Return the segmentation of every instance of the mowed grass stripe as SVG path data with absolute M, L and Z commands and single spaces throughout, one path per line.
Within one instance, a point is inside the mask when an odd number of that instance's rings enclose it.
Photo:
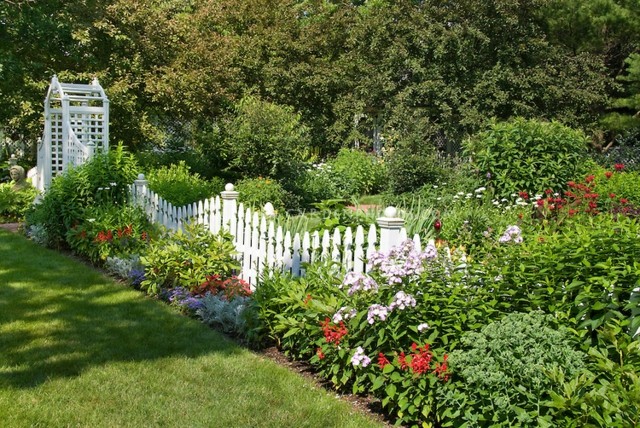
M 296 374 L 246 350 L 195 320 L 177 314 L 165 305 L 117 283 L 84 265 L 55 252 L 40 247 L 19 236 L 0 230 L 0 419 L 3 427 L 41 426 L 134 427 L 156 426 L 205 427 L 364 427 L 381 425 Z

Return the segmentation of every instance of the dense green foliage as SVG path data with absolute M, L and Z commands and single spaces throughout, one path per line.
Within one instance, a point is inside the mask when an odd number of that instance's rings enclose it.
M 192 291 L 205 282 L 208 276 L 216 274 L 226 276 L 230 275 L 232 269 L 237 269 L 237 263 L 233 256 L 235 251 L 230 235 L 223 233 L 216 236 L 212 234 L 201 225 L 189 224 L 183 225 L 183 229 L 151 242 L 140 261 L 145 268 L 145 279 L 140 286 L 150 294 L 157 294 L 163 289 L 183 287 Z
M 14 183 L 0 183 L 0 222 L 14 222 L 24 219 L 25 214 L 31 207 L 38 192 L 30 184 L 20 189 L 14 189 Z
M 155 192 L 166 201 L 177 207 L 207 199 L 220 193 L 224 188 L 224 183 L 221 178 L 216 178 L 211 181 L 204 180 L 196 173 L 191 173 L 189 167 L 183 160 L 178 163 L 152 170 L 146 175 L 149 182 L 149 188 Z
M 460 420 L 470 424 L 489 425 L 496 427 L 529 426 L 534 427 L 553 424 L 552 413 L 541 404 L 550 399 L 551 391 L 558 393 L 562 391 L 561 386 L 547 375 L 551 370 L 570 378 L 577 374 L 584 366 L 585 353 L 575 350 L 574 338 L 566 327 L 558 327 L 553 316 L 533 312 L 529 314 L 513 312 L 497 322 L 489 323 L 479 332 L 467 332 L 461 337 L 462 349 L 452 351 L 450 361 L 452 370 L 456 373 L 455 391 L 445 396 L 443 402 L 451 406 L 461 406 L 453 412 L 460 414 Z
M 137 163 L 133 155 L 125 150 L 122 145 L 112 149 L 106 154 L 99 154 L 80 167 L 70 168 L 60 175 L 54 178 L 43 199 L 27 217 L 27 222 L 32 225 L 41 225 L 48 235 L 47 241 L 53 245 L 64 245 L 67 233 L 74 227 L 88 218 L 85 214 L 87 210 L 95 207 L 115 205 L 121 207 L 129 200 L 129 187 L 137 177 L 138 171 Z
M 506 122 L 493 124 L 489 130 L 481 133 L 466 143 L 467 154 L 472 157 L 480 174 L 486 176 L 486 186 L 492 188 L 498 197 L 506 197 L 526 191 L 532 194 L 541 193 L 548 189 L 558 190 L 563 188 L 568 181 L 577 177 L 584 169 L 587 151 L 587 139 L 583 133 L 569 128 L 557 122 L 543 122 L 519 118 Z
M 595 128 L 614 98 L 613 111 L 630 118 L 635 112 L 639 6 L 631 0 L 494 0 L 465 0 L 452 3 L 430 0 L 320 2 L 315 0 L 210 0 L 198 2 L 143 0 L 115 0 L 91 2 L 53 0 L 47 2 L 13 1 L 0 4 L 1 38 L 5 41 L 0 48 L 0 122 L 10 138 L 34 141 L 41 133 L 41 101 L 48 82 L 55 72 L 64 81 L 89 81 L 94 74 L 101 80 L 111 100 L 111 136 L 133 147 L 152 146 L 179 148 L 191 153 L 200 173 L 230 166 L 244 168 L 237 156 L 244 153 L 258 161 L 256 174 L 279 173 L 283 162 L 271 157 L 277 144 L 298 150 L 296 139 L 253 140 L 245 119 L 249 100 L 256 100 L 269 117 L 280 111 L 309 131 L 303 142 L 306 147 L 329 155 L 358 141 L 362 148 L 371 149 L 374 135 L 388 147 L 427 143 L 442 150 L 454 150 L 463 137 L 481 129 L 491 117 L 502 121 L 514 116 L 555 119 L 573 127 Z M 218 138 L 227 120 L 240 134 L 238 153 L 227 152 L 226 138 Z M 266 152 L 250 150 L 265 144 Z
M 282 185 L 278 181 L 267 178 L 257 177 L 259 178 L 248 178 L 238 181 L 235 190 L 239 192 L 239 202 L 243 203 L 247 206 L 251 206 L 260 209 L 264 208 L 265 204 L 271 203 L 275 210 L 281 210 L 290 205 L 291 196 L 284 190 Z

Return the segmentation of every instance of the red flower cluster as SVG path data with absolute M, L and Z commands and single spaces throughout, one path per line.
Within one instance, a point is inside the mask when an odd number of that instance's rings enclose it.
M 107 231 L 99 231 L 95 239 L 95 242 L 101 242 L 99 243 L 105 242 L 109 242 L 113 240 L 113 234 L 111 230 Z
M 520 191 L 518 194 L 522 199 L 527 200 L 529 199 L 529 195 L 528 192 L 524 191 Z
M 448 372 L 448 363 L 447 365 L 448 356 L 446 353 L 443 357 L 443 363 L 436 362 L 433 372 L 439 378 L 446 382 L 449 379 L 450 375 Z
M 416 343 L 412 343 L 412 350 L 413 352 L 410 364 L 412 371 L 418 375 L 426 373 L 431 369 L 431 360 L 433 356 L 429 349 L 429 344 L 427 343 L 422 347 L 418 347 Z
M 436 375 L 440 379 L 446 382 L 449 378 L 448 366 L 447 362 L 448 358 L 447 354 L 444 355 L 442 363 L 436 362 L 433 368 L 432 368 L 431 364 L 433 356 L 428 343 L 420 347 L 416 343 L 412 343 L 412 354 L 407 357 L 404 352 L 401 352 L 398 357 L 398 361 L 401 369 L 404 370 L 410 369 L 414 374 L 419 375 L 431 373 Z M 385 364 L 383 362 L 389 363 L 381 352 L 379 356 L 378 364 L 382 370 Z
M 327 317 L 321 324 L 324 336 L 327 343 L 332 343 L 337 346 L 345 335 L 348 334 L 348 330 L 347 330 L 343 321 L 340 321 L 339 325 L 331 324 L 331 319 Z
M 119 229 L 117 230 L 117 234 L 118 238 L 127 237 L 131 236 L 133 232 L 133 226 L 130 224 L 123 229 Z
M 193 291 L 193 294 L 203 296 L 208 292 L 214 295 L 220 294 L 228 300 L 230 300 L 238 296 L 247 297 L 251 295 L 252 293 L 250 286 L 247 282 L 235 276 L 223 280 L 219 274 L 207 276 L 206 282 L 204 282 Z
M 325 358 L 325 354 L 323 352 L 321 347 L 318 347 L 316 351 L 316 354 L 320 360 L 321 360 Z
M 614 166 L 615 170 L 618 171 L 622 171 L 624 168 L 625 167 L 624 164 L 620 163 L 616 163 Z
M 378 365 L 381 370 L 383 370 L 390 362 L 382 352 L 378 354 Z

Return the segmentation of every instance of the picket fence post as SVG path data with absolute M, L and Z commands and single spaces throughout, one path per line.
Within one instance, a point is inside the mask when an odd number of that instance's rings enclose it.
M 237 200 L 240 193 L 234 190 L 234 185 L 228 182 L 225 187 L 225 191 L 221 192 L 222 204 L 222 227 L 229 232 L 235 237 L 236 232 L 237 210 Z
M 133 196 L 135 203 L 146 210 L 147 208 L 147 202 L 144 200 L 145 198 L 148 186 L 148 180 L 146 180 L 145 175 L 141 173 L 135 181 L 134 179 L 134 194 Z
M 384 217 L 377 218 L 377 223 L 380 228 L 380 241 L 379 252 L 388 252 L 395 246 L 400 244 L 402 239 L 402 232 L 404 224 L 404 220 L 397 217 L 397 208 L 390 206 L 384 210 Z M 404 234 L 406 237 L 406 232 Z

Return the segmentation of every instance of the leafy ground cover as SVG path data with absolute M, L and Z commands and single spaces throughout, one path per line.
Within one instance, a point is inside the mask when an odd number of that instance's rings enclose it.
M 362 427 L 379 425 L 284 368 L 246 350 L 195 320 L 178 315 L 169 307 L 140 293 L 117 284 L 99 273 L 73 260 L 34 244 L 19 236 L 0 230 L 0 417 L 3 426 L 94 426 L 345 426 Z

